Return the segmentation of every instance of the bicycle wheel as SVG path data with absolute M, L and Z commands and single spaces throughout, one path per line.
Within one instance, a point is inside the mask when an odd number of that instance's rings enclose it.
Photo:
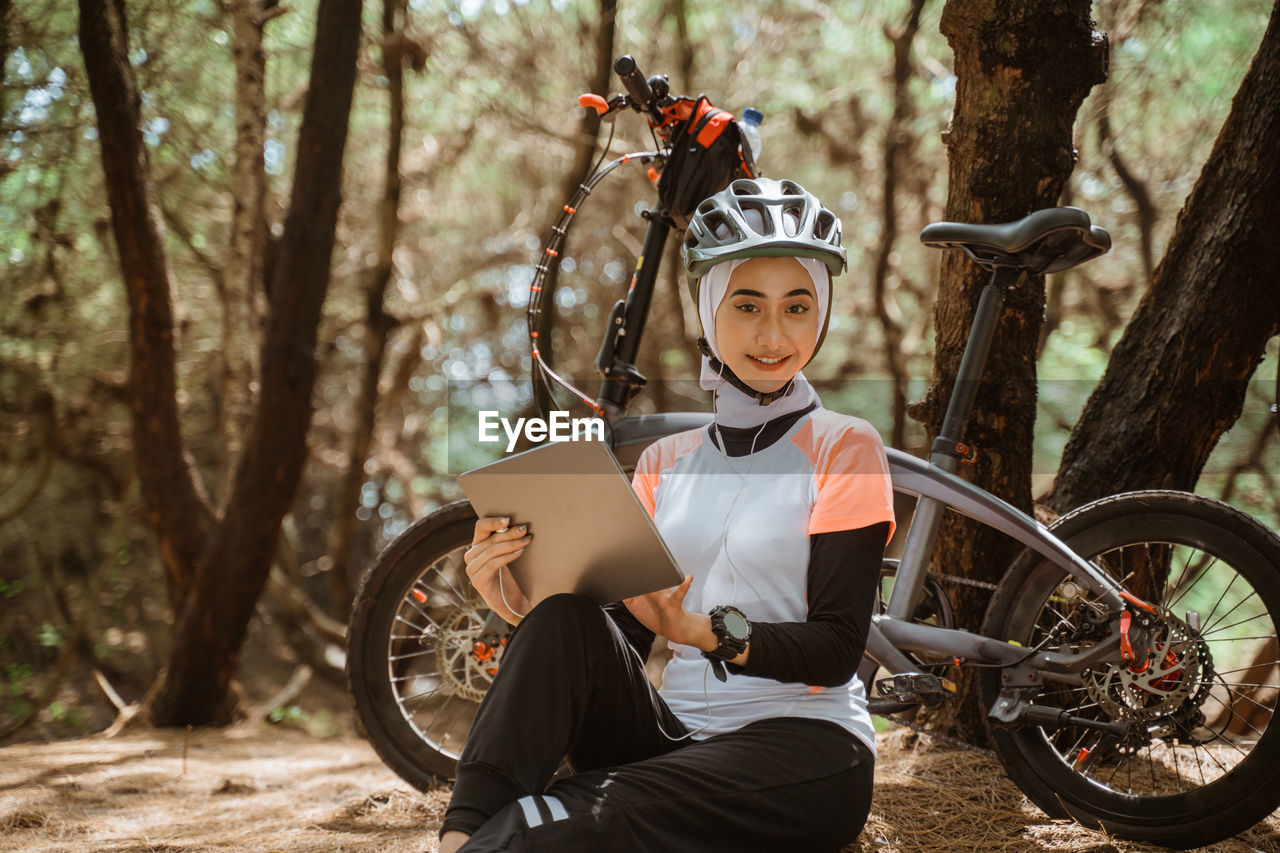
M 1055 534 L 1158 609 L 1154 614 L 1137 614 L 1134 625 L 1147 618 L 1142 655 L 1127 663 L 1117 654 L 1087 670 L 1080 685 L 1048 681 L 1041 687 L 1028 689 L 1035 704 L 1061 708 L 1084 718 L 1133 721 L 1127 739 L 1084 727 L 1046 728 L 1028 724 L 1007 730 L 988 720 L 989 735 L 1009 775 L 1031 800 L 1053 817 L 1069 817 L 1119 836 L 1184 849 L 1213 843 L 1242 831 L 1267 816 L 1280 802 L 1280 727 L 1275 720 L 1279 679 L 1280 539 L 1250 517 L 1220 502 L 1187 493 L 1150 491 L 1117 495 L 1085 506 L 1061 518 L 1053 527 Z M 1078 652 L 1112 633 L 1118 620 L 1061 569 L 1033 554 L 1024 556 L 1003 579 L 986 614 L 983 633 L 1006 641 Z M 1001 672 L 987 669 L 981 681 L 984 707 L 991 708 L 1001 692 Z
M 508 626 L 495 618 L 470 585 L 462 556 L 472 540 L 476 515 L 466 501 L 450 504 L 413 524 L 381 553 L 361 580 L 348 629 L 347 682 L 359 720 L 370 743 L 386 763 L 407 782 L 422 790 L 452 776 L 475 714 L 502 657 Z

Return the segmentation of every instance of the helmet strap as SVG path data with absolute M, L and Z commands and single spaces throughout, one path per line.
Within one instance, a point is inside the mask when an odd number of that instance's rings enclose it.
M 766 406 L 789 393 L 794 383 L 794 376 L 790 379 L 780 388 L 772 392 L 762 392 L 755 389 L 742 380 L 726 365 L 714 355 L 705 337 L 699 336 L 697 340 L 697 345 L 701 353 L 708 358 L 712 370 L 718 374 L 736 388 L 757 401 L 759 405 Z

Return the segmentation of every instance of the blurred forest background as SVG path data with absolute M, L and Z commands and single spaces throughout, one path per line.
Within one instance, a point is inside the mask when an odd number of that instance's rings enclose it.
M 907 0 L 692 2 L 685 0 L 389 0 L 364 6 L 329 285 L 320 316 L 313 415 L 298 490 L 285 516 L 267 587 L 252 613 L 241 671 L 250 710 L 326 732 L 341 711 L 342 627 L 361 568 L 413 520 L 460 496 L 453 476 L 484 459 L 456 439 L 473 431 L 478 407 L 519 414 L 529 403 L 524 304 L 541 243 L 581 173 L 596 129 L 577 104 L 600 81 L 600 57 L 632 52 L 646 73 L 669 73 L 673 92 L 708 95 L 719 107 L 762 110 L 765 174 L 794 177 L 841 215 L 849 256 L 823 352 L 809 370 L 829 407 L 869 418 L 892 444 L 923 455 L 927 434 L 904 410 L 930 386 L 939 259 L 915 240 L 922 225 L 942 218 L 947 195 L 945 134 L 956 93 L 952 51 L 939 31 L 942 2 L 917 3 L 918 27 Z M 129 404 L 129 304 L 107 202 L 98 124 L 78 32 L 80 14 L 70 0 L 0 0 L 0 491 L 0 730 L 24 724 L 20 738 L 98 730 L 117 715 L 112 703 L 141 700 L 170 655 L 177 603 L 139 482 Z M 316 2 L 268 3 L 246 29 L 242 2 L 130 0 L 127 56 L 140 89 L 141 123 L 173 301 L 177 418 L 199 502 L 216 519 L 232 492 L 255 401 L 267 295 L 244 282 L 266 280 L 287 249 L 286 225 L 316 30 Z M 1266 27 L 1271 8 L 1259 0 L 1098 0 L 1091 13 L 1111 39 L 1108 81 L 1092 89 L 1074 126 L 1078 160 L 1063 196 L 1112 233 L 1115 250 L 1084 268 L 1050 277 L 1040 344 L 1032 493 L 1049 489 L 1069 434 L 1161 256 Z M 610 304 L 624 292 L 656 193 L 639 165 L 606 179 L 579 216 L 560 269 L 552 347 L 558 368 L 594 389 L 594 359 Z M 1274 399 L 1277 341 L 1273 338 L 1238 421 L 1217 444 L 1196 486 L 1280 528 L 1280 468 L 1268 406 Z M 672 255 L 664 270 L 638 367 L 651 380 L 635 411 L 707 409 L 695 383 L 694 315 Z M 257 30 L 265 69 L 262 140 L 237 124 L 237 66 Z M 617 119 L 614 154 L 651 148 L 644 121 L 630 112 Z M 246 140 L 265 170 L 259 226 L 238 155 Z M 910 40 L 910 60 L 895 62 L 895 41 Z M 267 273 L 244 268 L 256 256 Z

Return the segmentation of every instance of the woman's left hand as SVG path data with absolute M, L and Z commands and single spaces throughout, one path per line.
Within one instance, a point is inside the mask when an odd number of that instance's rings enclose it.
M 645 627 L 675 643 L 694 646 L 705 651 L 713 651 L 718 644 L 708 615 L 692 613 L 684 609 L 683 604 L 693 579 L 690 574 L 677 586 L 623 600 L 628 609 Z

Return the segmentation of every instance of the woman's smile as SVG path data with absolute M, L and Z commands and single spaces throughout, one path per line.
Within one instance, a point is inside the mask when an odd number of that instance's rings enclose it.
M 781 370 L 785 368 L 787 360 L 792 357 L 788 355 L 774 356 L 747 355 L 749 358 L 764 370 Z

